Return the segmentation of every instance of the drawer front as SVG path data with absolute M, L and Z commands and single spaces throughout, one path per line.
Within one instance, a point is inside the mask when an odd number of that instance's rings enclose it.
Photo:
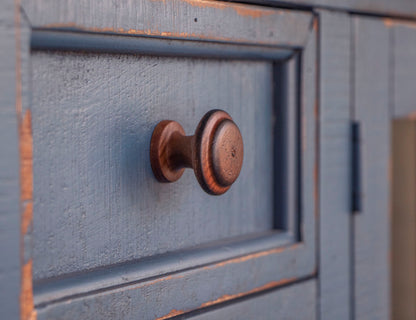
M 64 6 L 41 1 L 23 4 L 32 26 L 27 34 L 27 64 L 26 75 L 30 96 L 25 106 L 31 116 L 33 143 L 33 226 L 25 251 L 33 261 L 34 306 L 41 318 L 49 318 L 59 314 L 61 318 L 165 319 L 254 294 L 315 276 L 316 170 L 316 21 L 312 14 L 242 5 L 205 2 L 147 2 L 116 7 L 109 3 L 105 9 L 86 5 L 81 12 L 65 13 Z M 191 168 L 175 183 L 160 183 L 154 178 L 149 157 L 150 141 L 154 127 L 163 119 L 179 121 L 188 135 L 192 135 L 199 120 L 210 109 L 222 109 L 230 114 L 240 129 L 244 144 L 244 160 L 240 176 L 227 192 L 220 196 L 210 196 L 202 190 Z M 47 6 L 49 13 L 39 10 Z

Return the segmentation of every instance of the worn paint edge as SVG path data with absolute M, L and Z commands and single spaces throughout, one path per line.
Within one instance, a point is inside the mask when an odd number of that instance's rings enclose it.
M 408 21 L 398 20 L 390 18 L 384 18 L 383 21 L 385 27 L 390 28 L 402 26 L 405 27 L 416 28 L 416 21 Z
M 33 167 L 32 163 L 33 159 L 33 147 L 31 121 L 31 114 L 29 109 L 23 117 L 22 112 L 22 80 L 21 43 L 22 39 L 21 34 L 21 7 L 20 0 L 14 0 L 15 11 L 14 17 L 16 60 L 15 59 L 16 66 L 15 73 L 16 79 L 15 106 L 18 126 L 19 144 L 20 170 L 20 209 L 21 213 L 20 248 L 21 278 L 19 302 L 20 306 L 20 320 L 35 320 L 37 316 L 34 307 L 32 270 L 33 264 L 32 258 L 26 259 L 25 254 L 25 237 L 30 234 L 33 218 Z
M 280 14 L 280 12 L 274 9 L 271 9 L 255 5 L 243 5 L 236 3 L 230 3 L 222 2 L 214 0 L 181 0 L 177 2 L 181 2 L 186 3 L 190 5 L 201 8 L 211 8 L 223 10 L 226 9 L 233 9 L 238 15 L 243 16 L 247 16 L 253 18 L 258 18 L 269 15 Z M 154 2 L 159 2 L 166 3 L 168 0 L 150 0 Z
M 36 304 L 36 308 L 43 308 L 49 305 L 63 302 L 79 298 L 96 294 L 102 292 L 107 292 L 115 290 L 124 290 L 126 291 L 135 290 L 146 287 L 152 286 L 158 283 L 184 278 L 186 275 L 181 271 L 178 273 L 162 276 L 152 280 L 136 281 L 126 283 L 122 283 L 107 285 L 95 290 L 76 290 L 62 295 L 57 292 L 51 296 L 49 293 L 50 298 L 46 300 L 44 299 Z M 231 258 L 212 264 L 197 267 L 196 270 L 208 270 L 217 269 L 225 266 L 231 264 L 239 263 L 254 259 L 260 258 L 279 253 L 283 251 L 295 250 L 304 245 L 300 243 L 296 243 L 289 246 L 285 246 L 261 251 L 251 254 L 249 254 L 235 258 Z
M 25 115 L 19 129 L 21 154 L 20 158 L 21 164 L 21 198 L 24 209 L 22 213 L 22 241 L 32 223 L 33 215 L 33 181 L 32 158 L 31 116 L 30 110 L 25 113 Z M 77 25 L 74 23 L 66 24 L 52 24 L 43 26 L 49 28 L 74 28 L 82 31 L 105 32 L 120 34 L 157 36 L 168 37 L 178 37 L 182 38 L 193 37 L 204 39 L 215 39 L 215 38 L 195 34 L 167 32 L 160 32 L 157 30 L 140 30 L 117 28 L 89 28 Z M 32 263 L 32 259 L 22 264 L 21 316 L 21 319 L 36 319 L 36 312 L 33 306 Z M 212 5 L 213 1 L 203 1 L 183 0 L 193 5 L 205 7 L 212 7 L 221 9 L 232 8 L 240 15 L 256 18 L 265 15 L 271 15 L 275 13 L 282 14 L 280 11 L 264 13 L 267 10 L 255 9 L 248 9 L 243 6 L 239 8 L 223 4 L 219 5 Z M 230 295 L 225 295 L 213 301 L 203 303 L 198 309 L 203 308 L 247 295 L 279 286 L 296 280 L 296 278 L 291 278 L 271 282 L 265 285 L 246 292 Z M 21 91 L 20 36 L 20 13 L 17 13 L 19 27 L 16 32 L 16 47 L 18 48 L 16 58 L 18 61 L 16 71 L 18 75 L 16 101 L 16 109 L 20 120 L 22 116 Z M 261 252 L 227 260 L 204 268 L 211 269 L 233 263 L 238 263 L 252 259 L 283 251 L 288 248 L 277 248 L 270 250 Z M 168 277 L 147 283 L 148 286 L 158 282 L 175 278 L 181 278 L 180 277 Z M 185 313 L 181 310 L 173 310 L 168 315 L 170 317 Z M 220 37 L 216 39 L 227 41 L 244 41 L 244 40 L 229 38 L 222 38 Z M 18 3 L 17 8 L 20 8 L 20 0 L 14 0 Z M 294 249 L 298 245 L 293 245 L 291 249 Z M 167 319 L 163 317 L 159 319 Z
M 291 250 L 295 249 L 300 245 L 296 243 L 287 247 L 279 247 L 268 250 L 246 255 L 240 257 L 228 259 L 214 264 L 203 267 L 203 269 L 217 269 L 215 268 L 226 266 L 224 265 L 239 263 L 254 259 L 261 257 L 267 256 L 272 254 L 276 254 L 287 250 Z
M 293 282 L 297 280 L 297 278 L 288 278 L 277 281 L 273 281 L 259 287 L 257 287 L 248 291 L 234 294 L 226 294 L 214 300 L 202 303 L 200 306 L 194 309 L 186 310 L 181 310 L 173 309 L 167 314 L 163 316 L 157 318 L 154 320 L 163 320 L 168 319 L 172 317 L 184 314 L 189 312 L 198 310 L 209 307 L 235 299 L 240 298 L 263 291 L 268 290 Z
M 228 259 L 224 261 L 203 267 L 200 269 L 206 270 L 210 270 L 225 266 L 225 265 L 244 262 L 250 260 L 255 259 L 273 254 L 276 254 L 284 251 L 296 249 L 300 245 L 296 243 L 288 247 L 280 247 L 269 250 L 263 251 L 257 253 L 251 254 L 246 255 L 241 257 Z M 147 281 L 143 283 L 136 285 L 131 285 L 127 284 L 122 286 L 127 288 L 123 290 L 134 290 L 139 288 L 151 286 L 157 283 L 172 280 L 180 279 L 185 277 L 185 275 L 181 273 L 178 274 L 161 277 L 151 281 Z
M 90 27 L 78 24 L 74 22 L 68 22 L 66 23 L 54 23 L 35 26 L 33 28 L 56 31 L 81 32 L 85 32 L 101 34 L 119 35 L 144 36 L 166 38 L 181 40 L 188 40 L 211 41 L 242 44 L 287 47 L 302 47 L 303 43 L 300 41 L 297 43 L 289 41 L 280 43 L 276 39 L 268 41 L 255 41 L 248 38 L 226 37 L 211 35 L 205 35 L 201 33 L 196 33 L 165 31 L 160 31 L 156 29 L 126 29 L 121 27 L 117 28 L 109 27 Z
M 36 319 L 36 312 L 34 308 L 32 271 L 32 257 L 26 260 L 25 253 L 25 237 L 30 236 L 33 218 L 33 203 L 32 199 L 33 191 L 33 178 L 32 161 L 33 150 L 31 124 L 31 114 L 29 109 L 26 113 L 19 126 L 20 162 L 20 176 L 21 202 L 20 207 L 22 211 L 21 216 L 20 248 L 21 264 L 21 282 L 20 305 L 20 318 L 23 320 Z

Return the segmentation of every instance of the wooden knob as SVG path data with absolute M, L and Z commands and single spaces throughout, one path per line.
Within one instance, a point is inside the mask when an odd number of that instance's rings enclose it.
M 150 148 L 150 159 L 153 172 L 159 182 L 174 182 L 182 176 L 185 168 L 192 168 L 199 183 L 206 192 L 213 195 L 219 195 L 225 193 L 239 176 L 243 161 L 243 143 L 241 133 L 229 114 L 221 110 L 211 110 L 201 119 L 193 136 L 186 136 L 183 128 L 178 122 L 167 120 L 159 122 L 153 131 Z

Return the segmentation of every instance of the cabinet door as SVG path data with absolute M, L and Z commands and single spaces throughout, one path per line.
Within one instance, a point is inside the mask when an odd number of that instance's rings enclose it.
M 33 304 L 39 319 L 59 318 L 66 319 L 108 318 L 115 319 L 167 319 L 314 277 L 316 272 L 315 252 L 317 208 L 316 143 L 316 20 L 310 13 L 225 3 L 189 1 L 102 2 L 99 7 L 86 0 L 82 6 L 41 0 L 24 2 L 23 7 L 30 21 L 24 49 L 24 88 L 29 94 L 23 108 L 33 140 L 33 191 L 28 200 L 33 206 L 33 228 L 28 231 L 25 253 L 32 262 Z M 160 120 L 171 119 L 180 122 L 187 134 L 192 134 L 198 122 L 207 111 L 219 108 L 228 112 L 240 128 L 244 143 L 245 157 L 240 177 L 226 194 L 214 197 L 203 192 L 190 169 L 180 180 L 171 184 L 158 183 L 152 173 L 149 158 L 150 139 L 154 127 Z M 308 290 L 307 301 L 315 301 L 315 290 Z
M 321 195 L 320 206 L 321 210 L 320 229 L 320 276 L 321 303 L 320 315 L 322 319 L 388 319 L 390 315 L 390 263 L 389 259 L 390 245 L 389 187 L 390 163 L 390 138 L 392 90 L 394 83 L 392 73 L 394 67 L 392 34 L 388 26 L 389 22 L 381 19 L 353 16 L 343 13 L 336 13 L 323 10 L 320 14 L 321 53 L 320 62 L 321 114 L 320 141 Z M 360 152 L 355 153 L 357 144 Z M 359 130 L 353 133 L 353 126 Z

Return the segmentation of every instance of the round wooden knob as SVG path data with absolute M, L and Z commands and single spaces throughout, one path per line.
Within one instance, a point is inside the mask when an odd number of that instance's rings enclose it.
M 243 159 L 243 141 L 239 129 L 230 116 L 223 110 L 211 110 L 201 119 L 193 136 L 185 136 L 184 130 L 180 124 L 174 121 L 166 120 L 159 122 L 153 132 L 150 148 L 150 159 L 153 172 L 159 182 L 174 182 L 182 176 L 185 168 L 193 168 L 197 179 L 202 188 L 209 194 L 218 195 L 225 193 L 238 177 L 242 167 Z

